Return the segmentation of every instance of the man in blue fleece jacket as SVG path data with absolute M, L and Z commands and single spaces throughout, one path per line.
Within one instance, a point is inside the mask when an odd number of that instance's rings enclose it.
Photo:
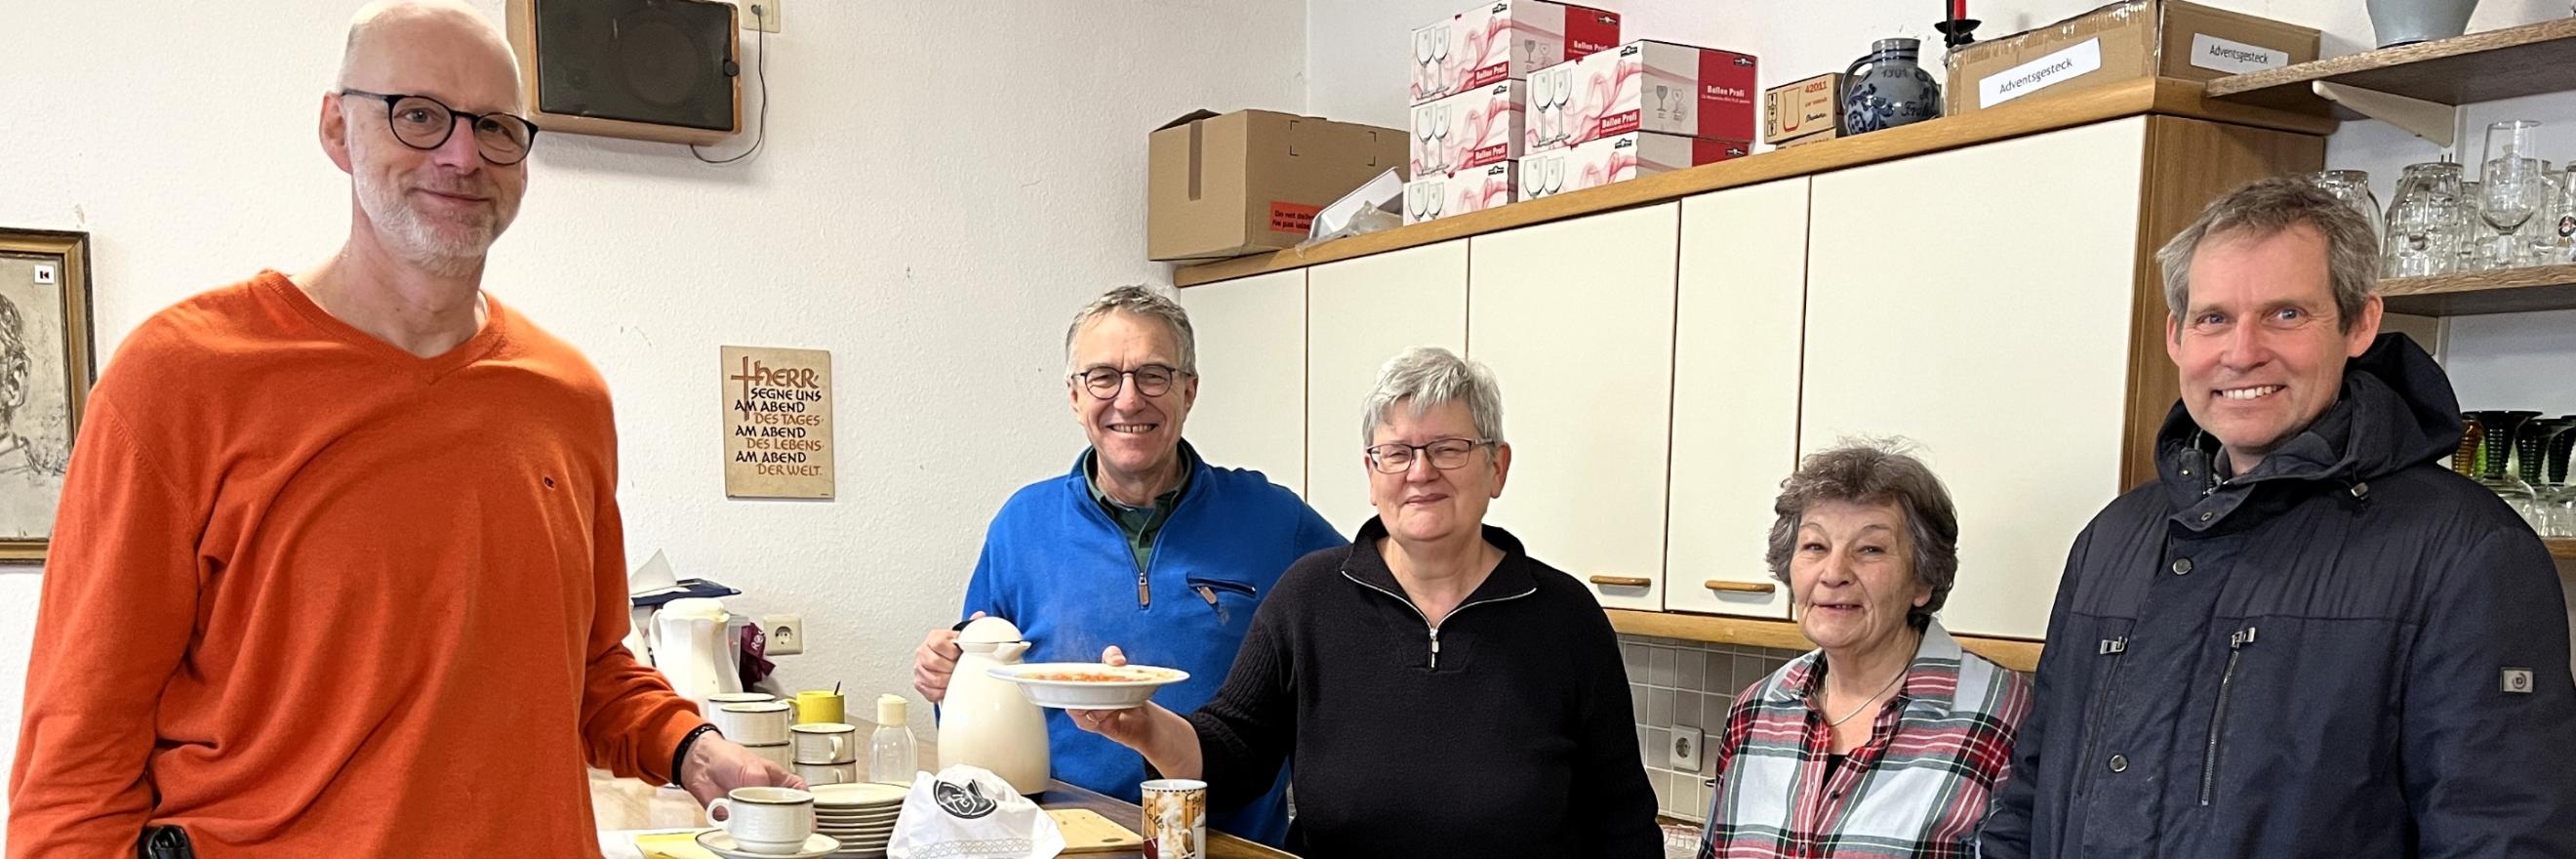
M 1310 552 L 1346 542 L 1297 495 L 1253 470 L 1212 467 L 1182 438 L 1183 423 L 1198 391 L 1194 336 L 1184 308 L 1139 286 L 1114 288 L 1082 309 L 1067 331 L 1069 401 L 1091 444 L 1066 474 L 1029 485 L 1013 495 L 993 520 L 965 599 L 964 612 L 1009 618 L 1033 644 L 1026 661 L 1095 661 L 1105 645 L 1119 643 L 1135 663 L 1180 668 L 1192 679 L 1161 689 L 1156 701 L 1177 711 L 1194 710 L 1212 696 L 1227 675 L 1257 606 L 1291 563 Z M 1115 797 L 1136 801 L 1146 765 L 1137 753 L 1075 726 L 1060 709 L 1046 712 L 1054 777 Z M 1273 845 L 1284 843 L 1287 826 L 1284 770 L 1267 795 L 1234 813 L 1211 815 L 1210 827 Z M 916 652 L 916 689 L 934 704 L 943 698 L 958 655 L 953 629 L 933 631 Z

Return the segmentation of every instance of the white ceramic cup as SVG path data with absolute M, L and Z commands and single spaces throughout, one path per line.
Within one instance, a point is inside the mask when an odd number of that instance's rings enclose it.
M 714 710 L 711 721 L 726 738 L 742 745 L 770 745 L 790 742 L 791 708 L 785 702 L 770 701 L 722 705 Z
M 799 762 L 794 765 L 794 773 L 812 786 L 855 783 L 859 781 L 858 765 L 854 762 L 829 763 L 825 764 Z
M 855 761 L 856 726 L 842 723 L 812 723 L 795 725 L 790 729 L 794 735 L 796 762 L 804 764 L 837 764 Z
M 751 852 L 790 854 L 798 852 L 814 831 L 813 795 L 807 791 L 774 787 L 747 787 L 736 789 L 710 803 L 709 815 L 713 817 L 722 812 L 722 826 L 740 847 Z
M 783 771 L 789 771 L 793 764 L 794 753 L 792 744 L 786 743 L 745 746 L 754 754 L 776 765 Z
M 711 710 L 734 704 L 758 703 L 776 700 L 775 696 L 768 693 L 758 692 L 723 692 L 706 696 L 705 708 Z

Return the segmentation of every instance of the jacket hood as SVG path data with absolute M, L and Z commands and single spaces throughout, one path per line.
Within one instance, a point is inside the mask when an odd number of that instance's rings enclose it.
M 2283 480 L 2332 481 L 2355 485 L 2455 453 L 2464 428 L 2454 392 L 2443 369 L 2405 334 L 2382 333 L 2364 353 L 2346 364 L 2340 399 L 2310 425 L 2250 470 L 2227 481 L 2231 485 Z M 2197 499 L 2216 484 L 2211 466 L 2220 444 L 2199 427 L 2182 403 L 2176 402 L 2158 434 L 2158 465 L 2163 482 L 2182 499 Z

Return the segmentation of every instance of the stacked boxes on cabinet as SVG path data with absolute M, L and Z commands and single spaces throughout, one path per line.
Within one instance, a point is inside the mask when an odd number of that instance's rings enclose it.
M 1520 163 L 1530 147 L 1528 77 L 1542 68 L 1611 49 L 1618 43 L 1620 20 L 1615 12 L 1542 0 L 1493 0 L 1413 31 L 1412 136 L 1411 180 L 1405 192 L 1408 224 L 1503 205 L 1519 198 Z
M 1748 155 L 1759 128 L 1756 110 L 1758 63 L 1750 54 L 1651 40 L 1640 40 L 1539 71 L 1530 81 L 1530 153 L 1522 171 L 1524 197 L 1537 198 Z

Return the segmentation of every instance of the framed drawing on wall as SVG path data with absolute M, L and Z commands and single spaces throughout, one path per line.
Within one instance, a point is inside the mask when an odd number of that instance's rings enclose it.
M 91 321 L 88 238 L 87 233 L 0 228 L 0 562 L 43 561 L 72 448 L 88 391 L 95 378 Z

